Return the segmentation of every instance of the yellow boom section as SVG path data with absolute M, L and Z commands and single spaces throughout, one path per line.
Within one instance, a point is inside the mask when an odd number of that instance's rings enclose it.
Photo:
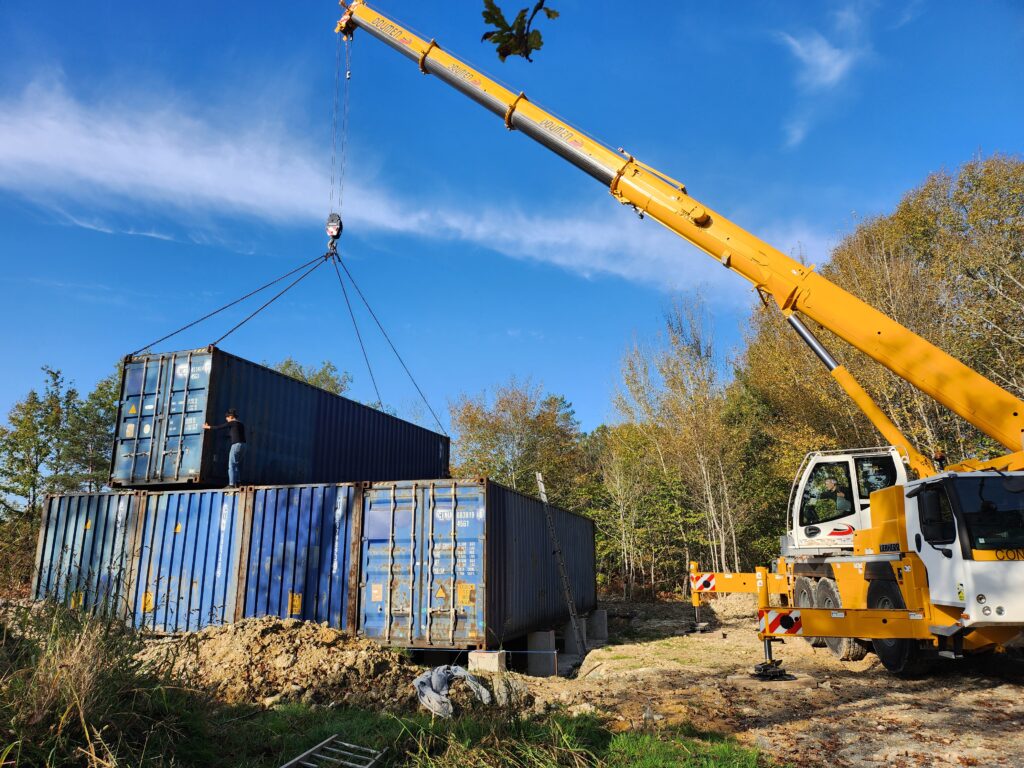
M 500 117 L 509 129 L 519 130 L 605 184 L 615 198 L 658 221 L 752 283 L 761 292 L 770 295 L 786 315 L 797 312 L 817 322 L 980 429 L 1012 452 L 1021 452 L 1024 435 L 1024 402 L 877 310 L 689 196 L 682 184 L 629 156 L 614 152 L 527 100 L 524 94 L 515 94 L 453 56 L 358 1 L 351 3 L 338 25 L 338 31 L 349 35 L 358 27 L 416 62 L 423 73 L 435 75 Z

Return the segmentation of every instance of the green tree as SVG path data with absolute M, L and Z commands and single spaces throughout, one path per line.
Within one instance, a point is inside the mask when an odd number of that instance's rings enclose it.
M 325 360 L 319 367 L 311 365 L 305 366 L 290 356 L 280 362 L 270 366 L 283 374 L 336 394 L 342 394 L 348 390 L 352 381 L 352 376 L 347 372 L 340 372 L 334 363 Z
M 514 489 L 534 495 L 537 491 L 535 472 L 542 471 L 552 502 L 572 508 L 579 506 L 577 483 L 585 465 L 585 458 L 581 445 L 582 436 L 570 403 L 562 396 L 543 392 L 542 387 L 514 379 L 496 388 L 493 399 L 488 399 L 485 394 L 474 396 L 463 395 L 450 406 L 451 423 L 455 433 L 455 463 L 458 474 L 470 476 L 486 475 Z
M 5 513 L 24 516 L 36 521 L 40 514 L 44 494 L 65 492 L 76 487 L 73 462 L 69 451 L 70 419 L 78 398 L 77 391 L 66 383 L 60 370 L 44 366 L 44 384 L 41 393 L 33 389 L 9 411 L 7 426 L 0 427 L 0 485 Z
M 110 461 L 114 441 L 121 374 L 119 370 L 100 380 L 95 387 L 84 400 L 79 400 L 71 411 L 69 421 L 67 457 L 74 483 L 79 489 L 89 492 L 99 491 L 108 483 Z

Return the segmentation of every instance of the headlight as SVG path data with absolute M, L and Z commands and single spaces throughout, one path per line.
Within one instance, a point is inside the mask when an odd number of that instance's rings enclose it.
M 1001 605 L 996 608 L 996 614 L 1000 616 L 1004 615 L 1004 609 Z
M 991 614 L 992 610 L 990 606 L 985 606 L 982 610 L 983 615 L 987 616 Z
M 987 600 L 986 596 L 983 594 L 978 594 L 976 598 L 978 603 L 981 604 L 985 604 Z

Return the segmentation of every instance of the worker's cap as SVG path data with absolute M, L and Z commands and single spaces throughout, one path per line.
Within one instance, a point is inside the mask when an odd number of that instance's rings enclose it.
M 228 409 L 226 413 L 226 417 L 228 417 L 237 418 L 238 416 L 236 409 L 232 408 Z

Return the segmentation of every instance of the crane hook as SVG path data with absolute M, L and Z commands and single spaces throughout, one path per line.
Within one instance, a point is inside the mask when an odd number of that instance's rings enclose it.
M 327 218 L 325 230 L 329 237 L 328 246 L 328 252 L 332 254 L 336 253 L 337 247 L 336 243 L 340 237 L 343 230 L 343 224 L 339 214 L 332 212 Z

